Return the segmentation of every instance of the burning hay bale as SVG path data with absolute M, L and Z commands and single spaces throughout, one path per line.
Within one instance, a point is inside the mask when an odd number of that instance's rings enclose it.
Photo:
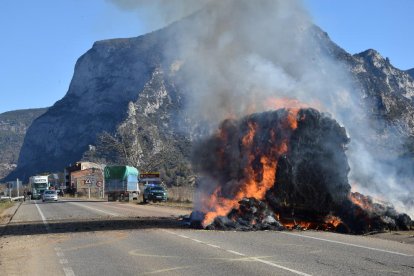
M 363 233 L 375 230 L 408 228 L 411 222 L 409 216 L 399 214 L 391 207 L 387 207 L 367 201 L 368 206 L 376 208 L 376 212 L 366 206 L 361 206 L 353 201 L 348 180 L 348 174 L 350 170 L 345 152 L 349 139 L 344 128 L 327 115 L 310 108 L 304 109 L 285 109 L 249 115 L 239 121 L 225 120 L 215 135 L 200 143 L 194 152 L 194 165 L 203 177 L 199 186 L 201 192 L 200 205 L 198 209 L 198 223 L 206 229 L 222 229 L 251 230 L 292 228 L 307 229 L 320 229 L 351 233 Z
M 274 213 L 267 205 L 264 201 L 261 201 L 254 198 L 243 198 L 239 203 L 239 209 L 234 209 L 226 216 L 219 216 L 214 219 L 213 223 L 207 226 L 206 229 L 215 230 L 213 229 L 226 230 L 239 230 L 243 231 L 252 230 L 281 230 L 285 229 L 281 223 L 274 218 Z

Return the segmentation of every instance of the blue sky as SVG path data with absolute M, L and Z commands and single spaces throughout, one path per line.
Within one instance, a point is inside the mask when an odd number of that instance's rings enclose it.
M 0 4 L 0 113 L 12 110 L 51 106 L 66 94 L 73 72 L 76 60 L 91 47 L 94 41 L 111 38 L 138 36 L 148 31 L 136 13 L 119 10 L 106 0 L 2 0 Z M 327 32 L 333 41 L 350 53 L 357 53 L 370 48 L 376 49 L 385 57 L 389 57 L 393 65 L 401 69 L 409 69 L 414 67 L 414 29 L 409 19 L 414 9 L 414 0 L 302 0 L 309 10 L 316 24 Z

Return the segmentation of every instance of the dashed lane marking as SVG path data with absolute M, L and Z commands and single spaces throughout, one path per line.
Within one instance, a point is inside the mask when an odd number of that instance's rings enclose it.
M 236 251 L 224 249 L 218 246 L 208 243 L 199 240 L 186 237 L 187 238 L 198 243 L 224 250 L 232 254 L 240 256 L 246 256 L 248 260 L 252 260 L 258 262 L 274 267 L 291 272 L 298 275 L 307 276 L 311 276 L 311 274 L 308 274 L 291 268 L 276 264 L 272 262 L 264 260 L 258 257 L 251 257 L 247 256 L 244 254 Z M 163 230 L 163 231 L 176 236 L 184 238 L 182 236 L 182 235 L 176 233 L 168 230 Z
M 332 240 L 303 235 L 292 233 L 285 232 L 281 231 L 283 232 L 277 232 L 279 233 L 294 236 L 300 237 L 317 240 L 322 241 L 339 244 L 349 246 L 366 249 L 376 251 L 392 254 L 403 256 L 413 257 L 413 255 L 392 251 L 376 248 L 365 246 L 349 243 Z
M 59 260 L 60 264 L 64 265 L 63 266 L 63 269 L 65 276 L 75 276 L 75 274 L 72 268 L 69 266 L 68 265 L 69 262 L 68 261 L 65 257 L 63 251 L 62 253 L 62 249 L 59 247 L 55 247 L 56 255 L 60 258 Z

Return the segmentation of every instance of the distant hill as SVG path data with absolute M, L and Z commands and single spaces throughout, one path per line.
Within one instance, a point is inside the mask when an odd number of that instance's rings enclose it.
M 44 114 L 47 110 L 47 108 L 41 108 L 37 109 L 30 109 L 11 111 L 0 114 L 0 148 L 1 152 L 0 157 L 0 180 L 16 167 L 19 155 L 27 130 L 35 119 Z

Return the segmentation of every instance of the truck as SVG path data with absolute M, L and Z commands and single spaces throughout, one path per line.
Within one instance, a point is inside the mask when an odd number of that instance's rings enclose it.
M 32 176 L 29 178 L 29 182 L 31 189 L 31 198 L 34 199 L 40 199 L 44 191 L 49 189 L 50 187 L 49 176 L 47 175 L 35 175 L 37 176 Z
M 129 166 L 106 166 L 104 170 L 105 182 L 104 186 L 105 192 L 108 196 L 108 201 L 124 201 L 137 200 L 140 193 L 139 184 L 138 186 L 139 171 L 135 167 Z

